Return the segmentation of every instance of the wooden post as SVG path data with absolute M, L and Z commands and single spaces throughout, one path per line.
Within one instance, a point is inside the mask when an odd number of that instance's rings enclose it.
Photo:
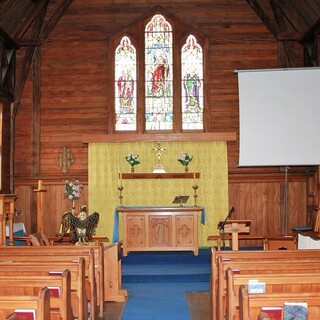
M 38 183 L 38 188 L 33 192 L 36 192 L 37 196 L 36 202 L 36 206 L 37 210 L 36 209 L 37 219 L 37 232 L 40 233 L 44 233 L 44 198 L 43 193 L 48 191 L 45 189 L 43 189 L 42 184 L 42 180 L 39 180 Z
M 13 194 L 0 194 L 0 224 L 1 222 L 0 231 L 0 246 L 6 246 L 6 219 L 8 216 L 9 222 L 9 245 L 13 245 L 14 244 L 13 239 L 13 220 L 15 204 L 15 200 L 17 199 L 17 196 Z

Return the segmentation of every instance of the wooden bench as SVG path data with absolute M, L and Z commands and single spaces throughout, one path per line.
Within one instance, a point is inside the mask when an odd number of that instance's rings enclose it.
M 56 262 L 54 263 L 42 261 L 32 262 L 28 261 L 18 262 L 0 262 L 0 275 L 49 275 L 62 274 L 63 270 L 68 269 L 71 275 L 71 304 L 74 316 L 79 319 L 88 319 L 88 299 L 85 284 L 85 263 L 84 258 L 80 258 L 77 263 L 73 262 L 68 263 L 64 262 Z
M 128 292 L 122 288 L 122 273 L 121 250 L 122 242 L 117 242 L 104 248 L 104 264 L 105 268 L 104 279 L 104 296 L 106 301 L 125 302 Z
M 122 288 L 122 277 L 121 254 L 122 241 L 120 241 L 105 247 L 102 242 L 97 245 L 81 246 L 52 246 L 28 247 L 24 247 L 20 251 L 21 247 L 5 247 L 4 249 L 6 253 L 11 252 L 15 255 L 17 252 L 28 253 L 37 253 L 41 252 L 57 254 L 65 254 L 71 252 L 71 254 L 82 254 L 92 249 L 94 252 L 95 268 L 97 288 L 97 297 L 99 306 L 103 305 L 102 301 L 117 301 L 124 302 L 128 292 Z M 103 316 L 104 311 L 103 306 L 100 309 L 100 316 Z M 1 252 L 2 248 L 0 248 L 0 256 Z
M 54 264 L 56 262 L 77 262 L 82 256 L 85 260 L 85 271 L 87 286 L 87 294 L 90 301 L 91 314 L 95 320 L 98 315 L 98 307 L 99 309 L 99 316 L 102 317 L 104 313 L 104 299 L 103 276 L 103 246 L 99 246 L 94 249 L 90 246 L 81 247 L 73 246 L 67 246 L 63 247 L 58 246 L 28 247 L 6 247 L 0 248 L 0 261 L 10 261 L 21 262 L 26 260 L 26 256 L 29 262 L 44 261 Z M 96 264 L 95 256 L 99 254 L 102 262 Z M 99 283 L 99 292 L 97 289 L 97 283 Z
M 50 319 L 57 319 L 56 315 L 59 314 L 58 318 L 64 320 L 72 320 L 74 319 L 71 306 L 71 276 L 69 270 L 65 270 L 61 276 L 49 276 L 51 275 L 44 276 L 16 275 L 12 276 L 8 275 L 0 275 L 0 296 L 4 296 L 15 295 L 19 296 L 26 295 L 34 295 L 45 287 L 55 287 L 60 288 L 60 296 L 56 297 L 50 296 Z
M 265 260 L 272 261 L 290 261 L 297 259 L 302 261 L 307 260 L 313 261 L 320 260 L 320 250 L 284 250 L 252 251 L 221 251 L 211 248 L 211 276 L 210 285 L 212 312 L 212 320 L 218 320 L 223 318 L 223 301 L 217 299 L 219 292 L 219 279 L 218 275 L 219 265 L 218 261 L 225 260 L 229 260 L 235 263 L 239 262 L 248 263 L 253 267 L 255 265 Z M 217 258 L 221 257 L 220 260 Z M 221 296 L 221 290 L 220 293 Z
M 294 274 L 290 273 L 274 274 L 255 274 L 254 276 L 248 275 L 234 274 L 232 270 L 228 268 L 227 273 L 227 313 L 225 319 L 228 320 L 234 320 L 239 319 L 239 307 L 240 303 L 239 294 L 239 290 L 241 286 L 247 286 L 250 279 L 257 279 L 261 282 L 264 282 L 266 286 L 265 294 L 280 293 L 297 292 L 301 293 L 306 292 L 320 292 L 320 273 L 304 273 Z
M 280 263 L 276 261 L 272 260 L 264 260 L 253 263 L 250 261 L 224 261 L 222 257 L 218 257 L 218 293 L 216 299 L 216 305 L 218 306 L 219 310 L 222 309 L 225 315 L 226 309 L 226 301 L 227 283 L 226 270 L 230 268 L 235 273 L 239 273 L 242 275 L 250 275 L 255 278 L 255 274 L 265 274 L 270 273 L 274 274 L 285 273 L 301 273 L 312 272 L 315 270 L 320 270 L 320 260 L 300 260 L 302 259 L 294 260 L 284 260 Z
M 308 303 L 308 319 L 320 319 L 320 293 L 318 292 L 311 293 L 301 292 L 295 292 L 260 294 L 249 294 L 247 286 L 241 285 L 239 289 L 239 320 L 257 319 L 260 320 L 271 320 L 265 313 L 261 311 L 262 307 L 283 307 L 285 302 L 299 302 L 303 301 Z
M 15 315 L 14 313 L 15 309 L 28 309 L 35 310 L 36 314 L 37 320 L 46 320 L 50 319 L 50 293 L 49 288 L 45 287 L 39 290 L 38 295 L 22 295 L 24 296 L 16 295 L 7 295 L 9 296 L 0 295 L 0 306 L 1 304 L 0 313 L 0 318 L 2 319 L 15 320 Z

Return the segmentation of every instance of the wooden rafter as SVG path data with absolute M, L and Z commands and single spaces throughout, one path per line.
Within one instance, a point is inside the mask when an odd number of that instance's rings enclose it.
M 246 0 L 249 5 L 259 17 L 264 24 L 273 35 L 276 36 L 279 31 L 278 30 L 277 26 L 274 22 L 267 14 L 260 5 L 257 0 Z
M 46 25 L 42 30 L 41 35 L 42 38 L 47 39 L 49 35 L 57 24 L 61 18 L 67 10 L 73 1 L 74 0 L 63 0 L 54 13 L 47 24 Z
M 288 61 L 290 67 L 292 67 L 296 66 L 297 61 L 296 57 L 295 52 L 293 49 L 293 45 L 292 41 L 288 40 L 283 40 L 282 42 L 278 41 L 279 60 L 279 63 L 280 67 L 286 67 L 286 65 Z M 282 33 L 286 33 L 287 29 L 286 20 L 286 18 L 280 6 L 279 0 L 270 0 L 270 2 L 275 18 L 276 22 L 278 26 L 278 30 Z
M 50 0 L 41 0 L 37 2 L 36 5 L 32 11 L 30 11 L 27 17 L 22 25 L 20 25 L 15 34 L 15 38 L 19 39 L 23 37 L 24 33 L 25 34 L 32 23 L 38 16 L 42 16 L 45 11 L 46 11 L 49 1 Z

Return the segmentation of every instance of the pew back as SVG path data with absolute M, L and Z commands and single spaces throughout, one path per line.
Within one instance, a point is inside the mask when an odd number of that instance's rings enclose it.
M 30 262 L 4 262 L 0 263 L 0 275 L 29 275 L 33 276 L 42 275 L 50 275 L 62 274 L 65 269 L 70 270 L 71 280 L 71 304 L 74 316 L 80 319 L 88 319 L 88 299 L 85 286 L 85 262 L 82 256 L 77 263 L 73 262 L 69 263 L 63 262 L 48 263 L 44 261 Z
M 51 262 L 59 257 L 59 260 L 68 257 L 76 259 L 82 256 L 86 259 L 86 275 L 92 279 L 94 277 L 95 281 L 90 281 L 90 291 L 97 293 L 90 298 L 98 300 L 89 302 L 93 305 L 99 306 L 99 316 L 102 317 L 104 313 L 104 246 L 102 242 L 97 245 L 79 246 L 70 246 L 66 245 L 56 246 L 26 246 L 22 247 L 14 246 L 0 247 L 0 261 L 3 259 L 2 256 L 12 254 L 18 257 L 18 255 L 26 255 L 31 256 L 45 254 L 52 257 Z M 96 276 L 92 276 L 93 272 Z
M 100 317 L 104 312 L 103 291 L 103 286 L 100 290 L 100 296 L 97 295 L 97 283 L 96 278 L 98 275 L 99 280 L 103 279 L 103 265 L 99 267 L 99 272 L 95 272 L 98 267 L 95 263 L 95 253 L 93 248 L 80 248 L 73 246 L 64 246 L 69 249 L 64 250 L 60 247 L 51 246 L 47 247 L 6 247 L 0 248 L 0 263 L 9 261 L 20 262 L 24 262 L 26 261 L 34 263 L 44 261 L 53 265 L 59 262 L 74 263 L 78 262 L 80 258 L 84 258 L 85 262 L 85 271 L 87 286 L 87 294 L 90 301 L 90 313 L 95 320 L 98 315 L 98 305 L 100 309 Z M 98 282 L 101 286 L 101 281 Z M 56 248 L 60 248 L 57 251 Z
M 11 295 L 7 296 L 0 295 L 0 318 L 3 319 L 7 318 L 11 320 L 15 318 L 14 311 L 16 309 L 32 309 L 36 311 L 36 315 L 38 320 L 46 320 L 50 319 L 50 293 L 48 287 L 44 287 L 40 289 L 39 294 L 30 296 L 25 295 L 21 296 L 15 295 L 16 296 Z
M 53 276 L 47 275 L 48 276 L 12 275 L 14 276 L 6 275 L 0 275 L 0 295 L 5 296 L 12 295 L 16 296 L 31 295 L 37 295 L 37 293 L 45 287 L 53 287 L 60 288 L 60 296 L 56 297 L 50 296 L 50 318 L 54 318 L 53 315 L 58 312 L 62 320 L 72 320 L 73 318 L 71 303 L 71 276 L 69 270 L 65 270 L 61 276 Z
M 284 250 L 252 251 L 219 251 L 214 248 L 211 248 L 211 274 L 210 285 L 212 313 L 212 320 L 222 320 L 225 312 L 224 306 L 226 302 L 220 299 L 223 288 L 219 287 L 219 260 L 228 260 L 234 262 L 242 262 L 251 264 L 251 266 L 257 265 L 263 261 L 273 261 L 281 264 L 285 262 L 290 262 L 294 260 L 307 261 L 305 260 L 314 261 L 320 260 L 320 250 Z M 218 294 L 220 289 L 220 295 Z
M 307 302 L 308 306 L 308 319 L 320 319 L 320 293 L 318 292 L 309 293 L 303 292 L 293 292 L 261 294 L 249 294 L 247 286 L 243 285 L 239 289 L 239 320 L 255 319 L 264 320 L 269 319 L 267 315 L 261 311 L 262 307 L 279 307 L 283 308 L 285 302 Z
M 309 292 L 320 292 L 320 273 L 312 273 L 302 273 L 296 274 L 286 273 L 276 274 L 255 274 L 253 279 L 257 279 L 261 282 L 265 283 L 265 294 L 274 294 L 294 292 L 300 293 Z M 253 278 L 251 275 L 234 274 L 232 270 L 228 268 L 227 273 L 227 310 L 226 319 L 239 319 L 239 307 L 240 303 L 239 292 L 241 286 L 248 286 L 249 281 Z

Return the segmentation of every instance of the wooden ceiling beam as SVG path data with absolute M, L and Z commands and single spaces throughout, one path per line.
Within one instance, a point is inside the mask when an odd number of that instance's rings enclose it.
M 42 31 L 40 35 L 43 39 L 47 39 L 49 35 L 57 24 L 61 18 L 67 10 L 73 1 L 74 0 L 63 0 L 54 13 L 46 25 L 42 29 Z
M 0 37 L 4 40 L 6 44 L 6 48 L 11 49 L 18 50 L 19 48 L 19 47 L 18 43 L 14 40 L 0 27 Z
M 257 0 L 246 0 L 249 5 L 259 17 L 264 24 L 273 35 L 276 36 L 279 30 L 278 30 L 277 26 L 274 22 L 266 13 L 262 8 L 258 2 Z
M 29 12 L 29 14 L 23 24 L 22 23 L 18 29 L 17 29 L 15 34 L 15 38 L 22 38 L 24 34 L 25 34 L 32 23 L 38 16 L 42 16 L 47 9 L 47 8 L 49 1 L 50 0 L 39 0 L 35 6 L 34 9 Z
M 279 1 L 278 4 L 283 14 L 290 23 L 293 28 L 298 32 L 302 32 L 305 30 L 309 29 L 310 26 L 294 5 L 291 0 L 287 0 L 285 1 Z

